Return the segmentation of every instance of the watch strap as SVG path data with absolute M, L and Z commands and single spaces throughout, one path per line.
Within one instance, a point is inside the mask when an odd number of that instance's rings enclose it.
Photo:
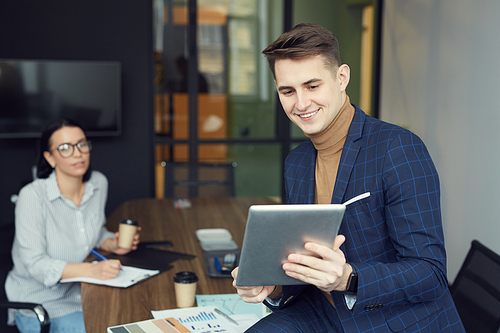
M 352 269 L 352 271 L 348 279 L 346 289 L 344 292 L 344 294 L 351 295 L 355 295 L 357 294 L 358 280 L 358 275 L 356 270 L 354 266 L 350 265 Z

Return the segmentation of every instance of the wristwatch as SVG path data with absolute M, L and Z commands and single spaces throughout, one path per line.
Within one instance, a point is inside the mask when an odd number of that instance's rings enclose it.
M 346 289 L 344 292 L 344 294 L 351 295 L 355 295 L 357 294 L 358 280 L 358 275 L 356 270 L 354 266 L 350 265 L 352 267 L 352 271 L 350 275 L 348 280 Z

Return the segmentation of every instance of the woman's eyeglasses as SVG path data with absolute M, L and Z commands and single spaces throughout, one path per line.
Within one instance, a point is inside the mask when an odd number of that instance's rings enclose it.
M 84 141 L 76 144 L 64 143 L 55 148 L 57 149 L 60 154 L 63 158 L 68 158 L 74 155 L 75 147 L 77 147 L 81 154 L 86 154 L 90 152 L 92 147 L 90 141 Z

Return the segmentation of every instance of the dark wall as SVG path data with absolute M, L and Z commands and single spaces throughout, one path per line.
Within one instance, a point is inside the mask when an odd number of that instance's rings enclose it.
M 153 85 L 152 6 L 151 0 L 91 0 L 79 1 L 57 0 L 17 0 L 0 2 L 0 58 L 36 59 L 120 61 L 122 66 L 122 133 L 119 137 L 92 138 L 93 147 L 91 162 L 94 169 L 103 172 L 109 179 L 109 192 L 107 210 L 108 215 L 125 200 L 154 196 Z M 14 221 L 14 206 L 10 201 L 10 196 L 19 192 L 22 186 L 32 180 L 31 167 L 36 164 L 36 155 L 38 151 L 38 139 L 0 139 L 0 223 L 8 223 Z

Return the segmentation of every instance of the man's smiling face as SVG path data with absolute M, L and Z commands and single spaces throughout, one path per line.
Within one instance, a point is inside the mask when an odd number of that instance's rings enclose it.
M 334 72 L 331 67 L 327 66 L 323 56 L 317 55 L 298 60 L 290 59 L 278 59 L 275 63 L 275 81 L 279 96 L 281 102 L 285 112 L 292 122 L 301 128 L 304 133 L 310 135 L 319 133 L 327 127 L 333 120 L 338 113 L 346 98 L 345 90 L 349 81 L 349 67 L 346 65 L 342 65 Z

